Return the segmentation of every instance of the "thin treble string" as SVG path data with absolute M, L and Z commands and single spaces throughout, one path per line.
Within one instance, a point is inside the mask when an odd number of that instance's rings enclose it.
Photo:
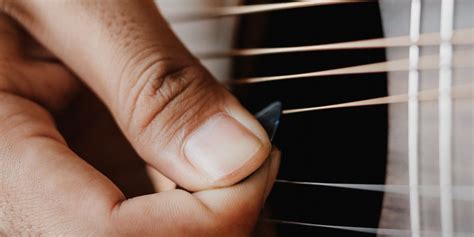
M 304 1 L 281 3 L 274 3 L 260 4 L 246 5 L 232 6 L 214 7 L 206 8 L 198 11 L 194 10 L 189 12 L 178 12 L 167 14 L 167 20 L 173 23 L 182 23 L 217 18 L 233 16 L 237 16 L 258 13 L 274 11 L 285 10 L 318 6 L 339 4 L 358 3 L 371 2 L 368 0 L 308 0 Z M 154 1 L 159 5 L 159 0 Z
M 412 233 L 410 230 L 400 229 L 375 228 L 361 227 L 346 226 L 334 225 L 330 225 L 310 223 L 304 222 L 292 221 L 279 219 L 263 218 L 262 220 L 266 222 L 278 224 L 294 225 L 310 227 L 324 228 L 342 230 L 373 234 L 392 236 L 408 236 Z M 442 236 L 442 232 L 432 231 L 420 231 L 421 235 L 433 237 Z M 472 236 L 473 233 L 464 233 L 459 232 L 455 233 L 457 237 L 467 237 Z
M 409 187 L 408 194 L 409 194 L 410 226 L 412 233 L 411 237 L 420 237 L 421 226 L 420 209 L 420 191 L 417 187 L 419 186 L 419 143 L 419 126 L 420 122 L 419 115 L 419 103 L 418 96 L 420 76 L 418 68 L 419 67 L 420 49 L 419 45 L 416 43 L 420 40 L 421 20 L 421 0 L 411 0 L 410 25 L 410 40 L 411 44 L 409 48 L 409 75 L 408 92 L 409 96 L 408 107 L 408 151 Z M 437 40 L 441 41 L 440 35 L 438 35 Z
M 343 230 L 353 231 L 358 232 L 374 234 L 380 234 L 394 236 L 405 236 L 409 235 L 410 231 L 409 230 L 391 229 L 374 228 L 360 227 L 343 226 L 333 225 L 329 225 L 309 223 L 293 221 L 284 220 L 276 219 L 264 218 L 263 221 L 280 224 L 286 224 L 303 226 L 312 227 L 325 228 Z
M 237 84 L 248 84 L 284 80 L 319 77 L 326 76 L 357 74 L 376 73 L 400 71 L 405 71 L 409 70 L 409 59 L 399 59 L 397 60 L 390 60 L 383 62 L 368 64 L 346 67 L 326 70 L 303 73 L 284 75 L 242 78 L 230 81 L 230 83 Z M 455 53 L 454 58 L 453 67 L 460 68 L 466 68 L 473 67 L 472 55 L 474 51 L 470 50 Z M 419 58 L 419 70 L 433 70 L 439 68 L 439 55 L 428 55 Z
M 355 107 L 361 106 L 378 105 L 385 104 L 404 103 L 408 102 L 410 96 L 407 94 L 399 94 L 401 95 L 396 95 L 363 100 L 344 103 L 321 106 L 301 108 L 295 109 L 286 109 L 282 111 L 282 114 L 289 114 L 306 112 L 333 109 Z M 471 84 L 460 86 L 454 87 L 453 86 L 449 92 L 453 98 L 458 99 L 469 98 L 473 98 L 474 85 Z M 430 90 L 419 91 L 418 96 L 418 101 L 434 101 L 438 100 L 439 95 L 440 91 L 436 89 Z
M 439 179 L 440 185 L 445 191 L 440 193 L 441 229 L 444 237 L 450 237 L 454 236 L 454 214 L 451 189 L 452 183 L 452 135 L 453 117 L 452 98 L 449 92 L 452 87 L 453 46 L 450 42 L 453 34 L 454 18 L 454 0 L 441 0 L 441 25 L 440 30 L 442 42 L 440 46 L 439 77 L 439 101 L 438 105 L 439 119 Z M 472 53 L 471 60 L 472 62 Z
M 380 48 L 399 47 L 404 47 L 412 45 L 413 43 L 409 36 L 401 36 L 395 37 L 379 38 L 344 42 L 324 44 L 303 46 L 283 47 L 263 48 L 235 49 L 226 51 L 208 52 L 197 52 L 193 53 L 200 59 L 203 60 L 229 57 L 244 56 L 252 56 L 287 53 L 306 52 L 314 51 L 335 50 L 360 49 Z M 464 29 L 456 30 L 452 39 L 452 43 L 456 45 L 470 45 L 474 44 L 474 28 Z M 438 46 L 441 42 L 440 33 L 426 33 L 420 35 L 419 38 L 415 44 L 419 46 Z
M 352 189 L 370 191 L 390 193 L 404 194 L 408 195 L 414 190 L 418 191 L 420 195 L 428 197 L 440 197 L 440 192 L 444 191 L 442 187 L 433 185 L 419 185 L 415 186 L 405 185 L 395 185 L 373 184 L 360 184 L 338 183 L 311 182 L 303 181 L 295 181 L 280 179 L 276 179 L 276 183 L 296 185 L 316 186 L 320 186 L 338 188 Z M 468 201 L 474 201 L 474 186 L 452 186 L 453 198 L 457 200 Z

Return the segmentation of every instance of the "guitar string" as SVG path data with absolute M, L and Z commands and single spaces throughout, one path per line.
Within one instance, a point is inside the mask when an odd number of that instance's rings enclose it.
M 400 95 L 395 95 L 364 100 L 335 104 L 320 106 L 302 108 L 292 109 L 284 109 L 281 114 L 290 114 L 323 110 L 344 108 L 364 106 L 374 105 L 391 104 L 400 103 L 404 103 L 408 102 L 410 98 L 410 94 L 398 94 Z M 467 84 L 453 87 L 449 90 L 445 90 L 441 91 L 437 89 L 419 91 L 417 95 L 419 101 L 435 101 L 439 99 L 440 94 L 446 94 L 450 95 L 454 99 L 460 99 L 473 98 L 474 84 Z
M 411 230 L 399 229 L 376 228 L 360 227 L 333 225 L 319 224 L 303 222 L 278 219 L 270 218 L 263 218 L 262 221 L 272 223 L 278 224 L 293 225 L 309 227 L 323 228 L 332 229 L 343 230 L 357 232 L 365 233 L 382 235 L 391 236 L 408 236 L 411 234 Z M 442 233 L 437 231 L 419 231 L 424 236 L 428 236 L 433 237 L 442 236 Z M 457 232 L 454 234 L 458 237 L 470 237 L 474 233 L 461 232 Z
M 193 9 L 188 12 L 181 10 L 175 10 L 169 9 L 171 12 L 166 15 L 167 20 L 173 23 L 182 23 L 198 21 L 225 17 L 236 16 L 274 11 L 286 10 L 319 6 L 340 4 L 359 3 L 364 3 L 371 2 L 368 0 L 305 0 L 305 1 L 278 3 L 257 4 L 249 5 L 228 6 L 216 7 L 210 7 L 203 9 L 197 11 Z M 159 4 L 160 0 L 156 0 L 155 3 Z
M 278 179 L 274 182 L 282 184 L 300 185 L 338 188 L 351 189 L 380 192 L 389 193 L 404 194 L 408 195 L 415 190 L 418 191 L 421 196 L 430 197 L 440 197 L 440 192 L 445 191 L 442 187 L 434 185 L 419 185 L 415 186 L 411 185 L 397 185 L 375 184 L 363 184 L 341 183 L 312 182 L 304 181 L 297 181 L 281 179 Z M 452 186 L 453 196 L 454 199 L 464 201 L 474 201 L 474 186 Z
M 449 93 L 440 93 L 438 106 L 439 118 L 438 125 L 439 137 L 439 179 L 440 185 L 444 191 L 440 193 L 441 230 L 444 237 L 452 237 L 454 234 L 454 213 L 452 199 L 453 194 L 451 189 L 452 181 L 452 122 L 453 116 L 452 99 Z M 449 91 L 452 87 L 453 46 L 450 42 L 453 34 L 454 6 L 454 0 L 441 0 L 441 14 L 440 31 L 442 42 L 439 50 L 440 54 L 439 69 L 439 91 Z M 472 62 L 472 54 L 471 55 Z
M 340 68 L 318 71 L 285 75 L 254 77 L 242 78 L 229 81 L 229 83 L 236 84 L 248 84 L 284 80 L 308 78 L 339 75 L 376 73 L 400 71 L 405 71 L 409 70 L 409 59 L 404 59 L 390 60 L 383 62 L 374 63 Z M 466 50 L 461 52 L 457 52 L 453 57 L 454 61 L 451 65 L 456 68 L 468 68 L 473 66 L 472 56 L 474 51 L 470 50 Z M 419 58 L 419 63 L 418 70 L 431 70 L 439 68 L 439 55 L 427 55 Z
M 410 21 L 410 34 L 409 38 L 411 44 L 409 48 L 409 75 L 408 92 L 409 96 L 408 107 L 408 150 L 409 188 L 408 192 L 409 196 L 410 225 L 412 237 L 420 237 L 421 226 L 420 209 L 420 201 L 419 197 L 421 192 L 417 187 L 419 186 L 419 159 L 418 155 L 419 151 L 418 147 L 419 135 L 419 101 L 417 96 L 420 81 L 418 68 L 420 56 L 420 49 L 417 43 L 420 39 L 421 21 L 421 0 L 412 0 L 411 4 Z M 440 35 L 437 35 L 437 40 L 441 39 Z
M 355 229 L 359 229 L 357 230 L 363 229 L 367 230 L 371 228 L 350 227 L 338 226 L 319 225 L 315 224 L 308 224 L 311 225 L 316 225 L 322 227 L 326 227 L 350 229 L 354 230 Z M 370 232 L 373 233 L 379 233 L 380 235 L 380 230 L 385 230 L 392 231 L 394 230 L 388 229 L 370 229 L 373 230 L 371 231 L 376 230 L 376 232 Z M 220 17 L 229 15 L 230 14 L 225 14 L 221 15 L 211 14 L 212 16 L 209 17 Z M 252 13 L 254 12 L 251 12 L 247 13 L 241 13 L 239 14 L 235 13 L 235 15 L 246 14 Z M 280 220 L 273 220 L 275 221 L 279 221 L 281 223 L 285 221 Z M 443 228 L 443 233 L 447 233 L 446 232 Z M 453 42 L 451 42 L 454 44 L 457 44 Z M 286 223 L 289 223 L 287 220 Z M 400 230 L 396 230 L 394 231 L 399 231 Z M 294 222 L 292 223 L 296 223 L 298 222 Z M 429 91 L 424 91 L 427 92 Z M 232 15 L 231 13 L 230 15 Z M 422 93 L 421 91 L 420 93 Z M 440 96 L 439 94 L 438 96 Z M 301 224 L 300 222 L 299 224 Z M 402 231 L 404 231 L 403 229 Z M 458 235 L 457 233 L 456 235 Z M 440 89 L 441 91 L 441 88 Z
M 302 222 L 295 221 L 291 221 L 279 219 L 268 218 L 264 218 L 263 221 L 272 223 L 281 224 L 286 224 L 311 227 L 325 228 L 343 230 L 359 232 L 365 233 L 376 234 L 380 234 L 394 236 L 406 236 L 409 234 L 409 230 L 393 229 L 372 228 L 362 227 L 343 226 L 337 225 L 332 225 L 318 224 Z
M 380 38 L 361 40 L 324 44 L 301 46 L 282 47 L 262 48 L 234 49 L 225 51 L 205 52 L 194 52 L 195 56 L 202 60 L 216 59 L 230 57 L 255 56 L 263 55 L 289 53 L 335 50 L 363 49 L 380 48 L 403 47 L 414 45 L 415 44 L 418 46 L 439 46 L 441 43 L 441 38 L 439 33 L 423 33 L 425 34 L 420 34 L 417 41 L 413 42 L 409 36 L 404 36 Z M 468 28 L 464 29 L 455 30 L 451 43 L 455 45 L 470 45 L 474 44 L 474 28 Z

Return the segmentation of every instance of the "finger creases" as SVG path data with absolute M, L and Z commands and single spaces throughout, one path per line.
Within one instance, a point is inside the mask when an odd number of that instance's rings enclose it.
M 249 112 L 247 112 L 233 96 L 216 82 L 205 69 L 199 66 L 187 67 L 180 71 L 157 78 L 153 77 L 144 78 L 146 85 L 138 92 L 129 98 L 137 98 L 132 103 L 134 108 L 128 113 L 131 117 L 126 128 L 126 133 L 139 153 L 147 162 L 180 186 L 193 191 L 231 185 L 241 180 L 257 169 L 264 161 L 270 149 L 270 144 L 264 130 Z
M 247 236 L 259 213 L 267 188 L 272 182 L 269 168 L 276 169 L 270 162 L 280 158 L 266 159 L 272 147 L 265 132 L 255 118 L 196 61 L 174 34 L 151 1 L 122 0 L 118 5 L 116 1 L 17 1 L 18 10 L 15 16 L 34 36 L 75 73 L 103 100 L 134 147 L 147 163 L 179 186 L 194 193 L 176 189 L 155 194 L 133 198 L 125 201 L 122 193 L 109 180 L 78 157 L 63 144 L 40 133 L 55 131 L 51 124 L 39 125 L 35 115 L 27 118 L 31 123 L 41 127 L 29 140 L 29 145 L 15 151 L 16 157 L 24 158 L 21 163 L 8 162 L 9 166 L 15 166 L 22 174 L 6 174 L 10 179 L 5 182 L 12 186 L 18 183 L 13 177 L 30 177 L 21 181 L 21 187 L 14 189 L 27 199 L 25 193 L 36 193 L 31 204 L 23 208 L 36 207 L 32 212 L 41 214 L 31 222 L 60 217 L 60 225 L 67 230 L 76 230 L 79 225 L 86 229 L 97 230 L 96 235 L 189 236 Z M 35 205 L 34 200 L 42 200 L 41 205 Z M 18 108 L 22 106 L 16 102 L 11 104 Z M 65 234 L 55 232 L 50 235 Z M 73 233 L 69 235 L 85 235 Z
M 25 26 L 34 35 L 77 74 L 105 103 L 113 113 L 117 122 L 141 157 L 160 172 L 183 188 L 194 191 L 231 185 L 236 183 L 249 175 L 262 165 L 270 150 L 270 143 L 264 130 L 251 114 L 242 107 L 239 102 L 216 81 L 211 75 L 187 50 L 172 31 L 159 12 L 153 1 L 142 1 L 122 0 L 118 5 L 116 1 L 26 1 L 18 3 L 25 13 L 17 17 Z

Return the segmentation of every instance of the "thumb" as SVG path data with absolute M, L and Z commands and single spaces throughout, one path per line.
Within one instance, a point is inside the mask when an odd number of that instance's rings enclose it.
M 190 190 L 197 190 L 234 184 L 250 174 L 260 166 L 268 155 L 271 146 L 265 132 L 251 114 L 245 110 L 233 96 L 214 80 L 207 70 L 189 53 L 172 32 L 152 1 L 124 0 L 120 1 L 104 0 L 90 1 L 7 1 L 10 11 L 27 29 L 60 58 L 102 98 L 112 112 L 121 128 L 140 155 L 152 166 L 181 186 Z

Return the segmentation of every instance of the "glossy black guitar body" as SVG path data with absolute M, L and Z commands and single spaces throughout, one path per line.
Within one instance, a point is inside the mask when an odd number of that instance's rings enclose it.
M 278 178 L 287 180 L 317 182 L 340 183 L 384 184 L 386 172 L 387 152 L 388 111 L 386 105 L 381 105 L 283 115 L 275 143 L 281 149 L 283 154 L 280 171 Z M 299 9 L 262 14 L 249 15 L 241 17 L 236 48 L 271 47 L 309 45 L 383 37 L 383 33 L 379 7 L 377 3 L 359 3 Z M 268 201 L 266 218 L 329 225 L 365 227 L 377 228 L 381 213 L 383 194 L 377 192 L 277 183 Z M 385 96 L 387 95 L 387 79 L 385 73 L 380 73 L 297 79 L 236 86 L 232 89 L 246 107 L 255 112 L 276 100 L 281 101 L 286 109 L 332 104 Z M 349 50 L 310 52 L 251 57 L 236 58 L 234 62 L 234 77 L 277 75 L 306 72 L 385 61 L 384 49 L 372 50 Z M 278 236 L 372 236 L 369 234 L 324 228 L 282 224 L 275 224 L 275 230 Z M 245 4 L 276 2 L 275 1 L 249 1 Z

